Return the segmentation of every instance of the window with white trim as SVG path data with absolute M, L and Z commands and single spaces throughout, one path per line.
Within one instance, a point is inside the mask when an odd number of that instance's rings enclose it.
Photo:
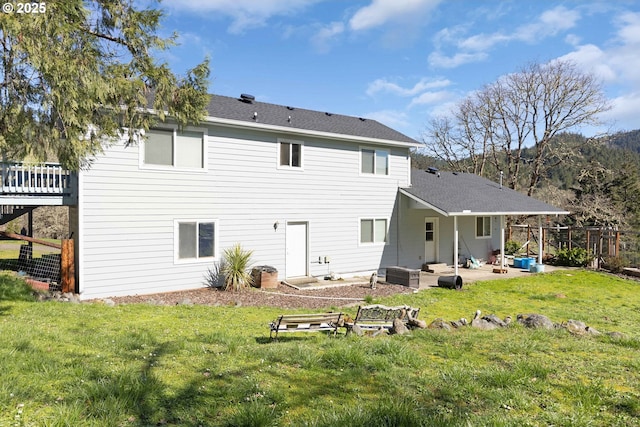
M 377 243 L 387 243 L 387 219 L 383 218 L 366 218 L 360 220 L 360 243 L 364 244 Z
M 476 219 L 476 238 L 487 238 L 491 237 L 491 216 L 477 216 Z
M 279 158 L 279 162 L 278 164 L 280 168 L 295 168 L 299 169 L 302 168 L 302 156 L 303 146 L 302 142 L 296 141 L 287 141 L 283 140 L 278 142 Z
M 176 242 L 175 255 L 176 261 L 181 262 L 204 260 L 211 260 L 217 258 L 217 221 L 211 220 L 175 220 L 175 238 Z
M 143 165 L 156 166 L 185 169 L 201 169 L 205 168 L 204 160 L 205 136 L 203 132 L 199 131 L 179 131 L 176 129 L 150 129 L 146 134 L 146 139 L 144 143 L 144 150 Z
M 389 151 L 385 150 L 368 148 L 361 148 L 361 174 L 389 175 Z

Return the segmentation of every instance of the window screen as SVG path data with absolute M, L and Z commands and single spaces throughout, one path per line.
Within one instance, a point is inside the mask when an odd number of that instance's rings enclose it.
M 161 165 L 165 165 L 169 166 L 173 165 L 173 131 L 152 130 L 147 131 L 147 140 L 145 141 L 144 154 L 145 152 L 144 161 L 145 164 Z
M 203 134 L 200 132 L 185 131 L 177 134 L 176 143 L 176 149 L 177 153 L 176 160 L 176 166 L 186 168 L 203 168 Z
M 360 239 L 361 243 L 372 243 L 373 241 L 374 225 L 374 221 L 369 219 L 361 220 L 361 237 Z
M 361 149 L 361 162 L 362 160 L 361 169 L 361 173 L 369 173 L 373 174 L 375 171 L 375 150 L 365 149 Z

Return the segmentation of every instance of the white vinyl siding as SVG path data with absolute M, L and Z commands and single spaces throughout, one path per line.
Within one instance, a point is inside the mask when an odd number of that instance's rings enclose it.
M 360 173 L 361 143 L 305 137 L 302 152 L 303 173 L 286 173 L 276 168 L 280 162 L 279 142 L 295 142 L 295 138 L 234 128 L 212 126 L 204 129 L 206 145 L 204 163 L 209 165 L 207 170 L 175 169 L 176 173 L 167 173 L 168 167 L 140 167 L 143 150 L 120 143 L 109 147 L 97 157 L 91 168 L 80 172 L 82 233 L 78 232 L 80 249 L 78 266 L 81 297 L 85 299 L 194 289 L 205 286 L 207 271 L 218 264 L 223 250 L 237 243 L 253 253 L 253 264 L 274 266 L 283 281 L 287 273 L 286 250 L 286 224 L 304 222 L 308 224 L 308 275 L 323 277 L 329 270 L 344 276 L 369 272 L 390 265 L 397 265 L 395 247 L 397 236 L 394 211 L 398 188 L 408 185 L 409 148 L 388 148 L 389 180 Z M 207 257 L 178 261 L 177 222 L 209 222 L 214 221 L 214 261 Z M 360 244 L 360 219 L 386 219 L 387 243 Z M 378 241 L 385 235 L 374 231 Z M 196 249 L 185 244 L 192 255 Z M 318 261 L 330 258 L 330 264 Z
M 299 141 L 283 140 L 279 140 L 278 144 L 279 154 L 279 160 L 278 167 L 284 169 L 290 168 L 295 169 L 302 169 L 303 165 L 303 143 Z
M 476 219 L 476 238 L 491 238 L 491 216 L 477 216 Z
M 184 131 L 180 132 L 175 129 L 151 129 L 147 132 L 146 139 L 143 145 L 142 167 L 163 167 L 181 169 L 204 169 L 205 135 L 202 131 Z
M 362 174 L 389 175 L 389 158 L 390 154 L 389 150 L 368 148 L 361 148 L 361 166 L 360 170 Z
M 379 243 L 387 243 L 387 219 L 360 219 L 360 244 Z

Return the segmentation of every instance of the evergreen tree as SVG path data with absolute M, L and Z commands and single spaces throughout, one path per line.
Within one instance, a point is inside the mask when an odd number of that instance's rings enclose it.
M 175 35 L 167 39 L 160 38 L 157 34 L 162 12 L 156 9 L 137 10 L 135 0 L 53 0 L 39 4 L 38 13 L 22 14 L 0 13 L 0 42 L 2 49 L 2 62 L 0 66 L 0 147 L 4 158 L 20 160 L 28 156 L 42 161 L 52 154 L 68 168 L 79 169 L 92 155 L 100 152 L 104 145 L 126 134 L 130 143 L 137 143 L 140 129 L 146 130 L 157 120 L 171 116 L 181 126 L 202 119 L 208 99 L 207 92 L 209 68 L 207 60 L 186 73 L 185 77 L 179 78 L 172 73 L 167 64 L 159 62 L 151 55 L 175 43 Z

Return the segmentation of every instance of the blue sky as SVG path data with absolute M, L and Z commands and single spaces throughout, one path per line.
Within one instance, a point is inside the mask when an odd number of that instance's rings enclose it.
M 260 101 L 375 119 L 418 140 L 431 117 L 445 113 L 469 93 L 534 61 L 543 63 L 556 58 L 570 59 L 586 72 L 594 73 L 602 82 L 613 108 L 603 117 L 609 130 L 640 129 L 640 3 L 636 1 L 561 1 L 527 0 L 500 1 L 468 0 L 165 0 L 160 4 L 166 15 L 162 25 L 162 34 L 179 33 L 179 45 L 160 55 L 179 75 L 208 56 L 211 62 L 211 93 L 232 96 L 248 93 Z M 580 129 L 586 136 L 600 130 Z

